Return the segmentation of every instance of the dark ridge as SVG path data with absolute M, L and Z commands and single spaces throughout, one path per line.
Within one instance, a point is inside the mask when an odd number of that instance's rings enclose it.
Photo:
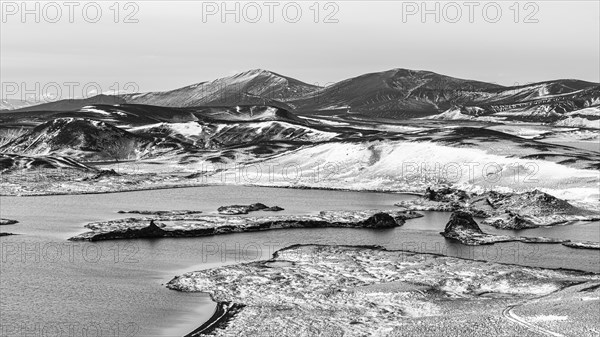
M 82 99 L 68 99 L 31 106 L 19 109 L 11 110 L 14 112 L 48 111 L 68 111 L 80 109 L 85 106 L 99 104 L 109 104 L 107 105 L 123 104 L 127 102 L 120 97 L 101 94 L 93 97 Z
M 451 234 L 457 230 L 464 230 L 482 234 L 483 232 L 475 221 L 470 213 L 462 211 L 454 211 L 445 227 L 444 233 L 447 235 Z

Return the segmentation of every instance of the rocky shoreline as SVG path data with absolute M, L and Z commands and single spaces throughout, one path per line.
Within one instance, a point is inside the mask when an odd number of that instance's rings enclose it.
M 405 220 L 422 216 L 415 212 L 394 210 L 390 211 L 366 210 L 364 211 L 323 211 L 316 215 L 290 215 L 258 217 L 219 216 L 191 214 L 181 214 L 179 210 L 172 213 L 161 213 L 156 216 L 136 218 L 127 218 L 87 224 L 86 226 L 90 231 L 70 238 L 69 240 L 76 241 L 85 240 L 90 241 L 124 239 L 169 237 L 195 237 L 234 233 L 259 231 L 292 228 L 313 228 L 336 227 L 382 229 L 402 226 Z
M 290 215 L 255 217 L 243 217 L 232 215 L 202 215 L 200 211 L 181 210 L 167 211 L 134 211 L 119 211 L 120 214 L 134 214 L 147 215 L 143 217 L 126 218 L 87 224 L 85 227 L 91 230 L 68 239 L 72 241 L 92 241 L 126 239 L 194 237 L 294 228 L 318 228 L 335 227 L 381 229 L 392 228 L 404 225 L 406 220 L 424 216 L 411 210 L 322 211 L 317 215 Z M 529 237 L 487 234 L 481 230 L 469 212 L 461 211 L 454 211 L 444 230 L 440 234 L 449 239 L 456 240 L 465 245 L 475 246 L 506 242 L 514 242 L 552 244 L 562 244 L 570 248 L 589 249 L 600 249 L 600 243 L 592 242 L 573 242 L 569 240 L 540 237 Z M 219 207 L 220 211 L 226 214 L 246 214 L 250 211 L 269 208 L 263 204 L 257 203 L 248 206 L 238 205 Z
M 399 202 L 395 205 L 405 210 L 422 211 L 441 211 L 450 212 L 458 210 L 468 211 L 483 219 L 483 223 L 502 229 L 523 229 L 566 224 L 581 221 L 600 221 L 600 212 L 571 205 L 570 203 L 538 190 L 518 193 L 489 191 L 481 193 L 472 193 L 456 188 L 438 185 L 425 188 L 391 189 L 356 189 L 295 185 L 291 186 L 281 185 L 241 184 L 235 186 L 301 189 L 314 189 L 344 191 L 410 194 L 422 197 L 412 200 Z M 57 195 L 98 194 L 179 188 L 205 187 L 222 184 L 192 182 L 180 174 L 145 174 L 110 176 L 97 180 L 92 185 L 89 180 L 84 180 L 86 176 L 82 172 L 82 177 L 53 183 L 52 179 L 41 179 L 45 183 L 25 184 L 8 179 L 2 183 L 3 196 L 34 196 Z M 246 214 L 244 208 L 251 212 L 250 205 L 224 206 L 224 214 Z M 277 211 L 282 210 L 277 206 L 265 210 Z M 225 209 L 230 206 L 231 213 Z
M 247 214 L 251 212 L 262 210 L 263 211 L 269 211 L 274 212 L 283 211 L 284 209 L 278 206 L 273 206 L 269 207 L 261 203 L 255 203 L 248 205 L 238 205 L 222 206 L 217 209 L 219 214 L 228 215 L 234 215 Z
M 584 249 L 593 249 L 600 250 L 600 242 L 564 242 L 563 245 L 571 248 Z
M 491 191 L 477 194 L 449 187 L 435 188 L 427 188 L 426 193 L 420 198 L 414 200 L 402 201 L 395 205 L 405 210 L 424 211 L 466 211 L 477 217 L 483 218 L 482 222 L 500 229 L 523 229 L 557 225 L 580 221 L 600 221 L 600 212 L 580 208 L 572 205 L 568 202 L 538 190 L 519 193 L 503 193 Z
M 600 249 L 600 243 L 590 242 L 573 242 L 569 240 L 558 239 L 543 237 L 527 237 L 489 234 L 482 231 L 469 212 L 461 211 L 454 211 L 451 216 L 449 221 L 446 225 L 444 231 L 440 233 L 444 237 L 458 241 L 465 245 L 475 246 L 506 242 L 540 243 L 547 244 L 562 244 L 568 247 L 584 249 Z
M 544 302 L 546 296 L 559 293 L 576 284 L 600 295 L 600 276 L 587 273 L 526 267 L 461 259 L 428 254 L 391 251 L 380 247 L 349 246 L 295 245 L 275 252 L 270 260 L 221 267 L 188 273 L 174 278 L 166 286 L 171 289 L 188 292 L 207 292 L 226 312 L 214 317 L 227 319 L 205 323 L 205 334 L 220 336 L 264 334 L 282 336 L 356 336 L 379 335 L 473 335 L 468 332 L 478 331 L 478 335 L 530 335 L 530 332 L 504 318 L 505 309 L 516 301 L 537 300 L 536 314 L 552 314 L 553 301 Z M 574 307 L 563 327 L 579 323 L 580 317 L 594 315 L 600 304 L 597 300 L 585 306 Z M 234 307 L 235 311 L 227 312 L 227 306 Z M 594 330 L 599 326 L 585 326 Z

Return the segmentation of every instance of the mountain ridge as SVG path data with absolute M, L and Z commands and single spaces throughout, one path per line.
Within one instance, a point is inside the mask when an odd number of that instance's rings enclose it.
M 83 100 L 66 100 L 18 109 L 11 111 L 63 111 L 80 109 L 85 106 L 99 104 L 139 104 L 171 108 L 257 106 L 274 106 L 294 113 L 349 112 L 398 119 L 427 117 L 457 108 L 473 112 L 473 116 L 488 115 L 510 111 L 510 118 L 529 119 L 532 115 L 536 121 L 540 119 L 539 111 L 547 112 L 553 121 L 570 112 L 600 105 L 600 84 L 574 79 L 553 80 L 514 86 L 505 86 L 497 84 L 448 76 L 429 71 L 396 68 L 388 70 L 364 74 L 343 80 L 325 87 L 314 85 L 264 69 L 253 69 L 233 75 L 198 83 L 167 91 L 147 92 L 109 96 L 100 95 Z

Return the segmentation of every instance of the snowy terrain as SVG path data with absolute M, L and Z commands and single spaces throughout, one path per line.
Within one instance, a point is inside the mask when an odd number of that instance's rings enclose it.
M 528 336 L 533 334 L 520 326 L 502 318 L 513 303 L 533 304 L 538 299 L 539 304 L 528 312 L 530 317 L 552 314 L 554 306 L 564 306 L 574 311 L 561 310 L 561 320 L 566 321 L 561 330 L 572 325 L 582 325 L 582 329 L 593 330 L 598 326 L 588 317 L 594 317 L 599 301 L 595 298 L 585 306 L 558 298 L 565 293 L 570 285 L 582 283 L 580 288 L 589 288 L 590 295 L 597 296 L 598 276 L 589 275 L 443 257 L 386 250 L 379 247 L 364 247 L 297 245 L 277 251 L 270 260 L 219 267 L 192 272 L 176 277 L 168 283 L 168 288 L 189 292 L 208 292 L 213 300 L 222 305 L 227 324 L 217 324 L 203 331 L 217 336 L 252 335 L 259 331 L 279 336 L 428 336 L 449 335 L 472 336 L 493 335 Z M 549 301 L 543 300 L 544 296 L 554 296 Z
M 238 184 L 337 189 L 422 192 L 429 186 L 452 186 L 468 191 L 529 191 L 539 189 L 576 203 L 599 205 L 600 149 L 594 146 L 600 139 L 600 84 L 574 80 L 559 80 L 512 87 L 449 77 L 431 72 L 400 69 L 361 75 L 324 87 L 315 86 L 270 71 L 255 69 L 246 72 L 169 91 L 118 95 L 102 95 L 80 100 L 59 101 L 5 112 L 1 115 L 0 151 L 4 156 L 3 172 L 11 183 L 6 190 L 18 193 L 53 193 L 63 188 L 78 191 L 121 189 L 114 174 L 101 175 L 84 184 L 72 179 L 67 182 L 48 180 L 45 191 L 37 191 L 34 185 L 19 182 L 11 173 L 45 166 L 85 172 L 80 179 L 88 179 L 88 167 L 119 171 L 129 161 L 135 170 L 120 171 L 119 181 L 128 180 L 127 189 L 206 184 Z

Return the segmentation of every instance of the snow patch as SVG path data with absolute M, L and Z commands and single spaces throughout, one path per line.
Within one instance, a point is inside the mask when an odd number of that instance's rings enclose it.
M 127 114 L 120 111 L 111 111 L 111 112 L 99 109 L 98 109 L 94 106 L 85 106 L 80 109 L 80 112 L 84 112 L 95 113 L 100 114 L 106 116 L 111 116 L 114 114 L 121 116 L 126 116 Z
M 192 121 L 193 122 L 177 123 L 161 123 L 151 124 L 133 128 L 128 131 L 132 132 L 147 131 L 147 130 L 158 129 L 168 130 L 175 133 L 185 136 L 197 136 L 201 134 L 204 129 L 202 125 Z
M 578 110 L 572 111 L 566 114 L 567 116 L 580 115 L 587 116 L 600 117 L 600 107 L 596 106 L 594 107 L 590 107 Z
M 434 115 L 421 118 L 419 119 L 436 120 L 471 120 L 475 119 L 475 117 L 461 113 L 460 109 L 449 109 L 439 114 Z
M 585 118 L 579 117 L 568 117 L 568 118 L 558 121 L 553 125 L 559 126 L 580 127 L 587 128 L 600 129 L 600 119 L 596 120 L 590 120 Z
M 588 202 L 599 198 L 600 177 L 597 171 L 574 168 L 543 160 L 511 158 L 490 154 L 481 149 L 449 147 L 429 142 L 386 141 L 373 141 L 362 143 L 327 143 L 304 147 L 281 156 L 266 161 L 261 164 L 270 167 L 278 165 L 289 169 L 275 172 L 274 180 L 254 182 L 265 185 L 297 185 L 327 188 L 344 188 L 358 190 L 412 190 L 419 191 L 432 184 L 448 184 L 464 189 L 520 191 L 543 189 L 553 195 Z
M 103 110 L 97 109 L 93 106 L 85 106 L 79 110 L 82 112 L 85 112 L 96 113 L 107 116 L 108 116 L 112 115 L 108 112 Z
M 185 123 L 163 123 L 172 129 L 175 132 L 184 136 L 196 136 L 201 134 L 204 129 L 203 126 L 195 122 L 189 122 Z

